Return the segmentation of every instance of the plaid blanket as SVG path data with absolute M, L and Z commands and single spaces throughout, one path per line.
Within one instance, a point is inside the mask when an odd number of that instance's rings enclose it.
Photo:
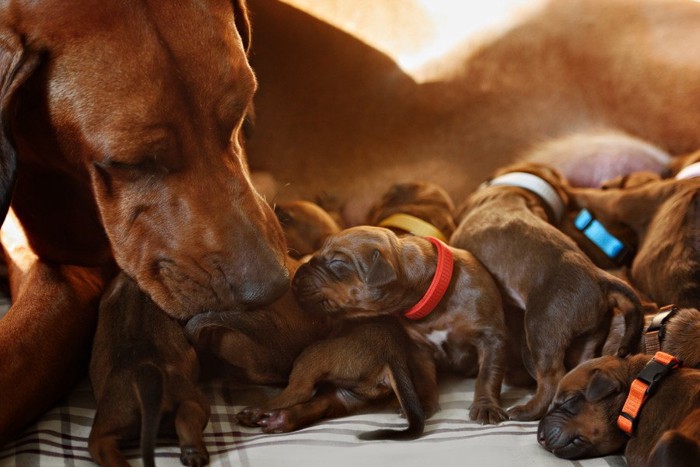
M 206 388 L 212 404 L 212 415 L 204 434 L 213 466 L 270 467 L 296 465 L 307 467 L 369 467 L 380 466 L 423 467 L 433 465 L 444 467 L 471 465 L 492 466 L 625 466 L 625 462 L 621 455 L 573 462 L 557 458 L 540 447 L 536 440 L 537 423 L 507 422 L 494 426 L 483 426 L 468 420 L 468 408 L 473 398 L 475 380 L 450 377 L 441 382 L 440 411 L 427 421 L 424 437 L 414 441 L 360 441 L 356 434 L 380 427 L 405 427 L 405 421 L 390 408 L 327 421 L 293 433 L 277 435 L 265 434 L 256 429 L 238 426 L 234 414 L 242 408 L 270 395 L 275 390 L 264 388 L 230 389 L 219 383 L 211 383 Z M 95 409 L 95 402 L 88 382 L 84 381 L 60 404 L 15 440 L 0 450 L 0 466 L 93 466 L 87 447 L 87 441 Z M 180 466 L 176 438 L 160 437 L 156 453 L 156 464 L 164 466 Z M 504 407 L 508 407 L 527 399 L 532 391 L 505 387 L 502 397 Z M 133 465 L 141 465 L 139 452 L 135 444 L 123 450 Z

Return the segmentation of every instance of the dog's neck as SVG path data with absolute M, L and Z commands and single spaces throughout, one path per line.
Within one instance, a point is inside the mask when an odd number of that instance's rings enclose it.
M 533 193 L 543 200 L 548 208 L 553 212 L 553 223 L 559 223 L 562 217 L 564 210 L 564 204 L 556 190 L 551 184 L 542 178 L 533 174 L 525 172 L 510 172 L 495 178 L 485 183 L 485 186 L 511 186 L 525 189 Z
M 419 320 L 429 315 L 437 306 L 443 298 L 452 278 L 454 259 L 451 251 L 443 242 L 433 237 L 425 237 L 431 243 L 437 251 L 437 263 L 432 280 L 426 292 L 420 300 L 408 310 L 404 312 L 403 316 L 412 320 Z

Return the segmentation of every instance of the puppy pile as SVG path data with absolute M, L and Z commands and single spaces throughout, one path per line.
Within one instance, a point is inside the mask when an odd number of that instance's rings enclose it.
M 700 157 L 699 153 L 676 159 L 666 174 L 640 172 L 613 179 L 596 188 L 573 187 L 553 166 L 526 161 L 500 169 L 456 206 L 442 187 L 426 182 L 395 183 L 368 213 L 366 225 L 342 228 L 342 214 L 305 200 L 274 206 L 288 243 L 292 287 L 280 300 L 260 310 L 203 313 L 170 331 L 170 344 L 187 338 L 199 356 L 205 375 L 246 383 L 287 385 L 277 397 L 238 413 L 239 423 L 274 433 L 293 431 L 325 419 L 397 401 L 408 422 L 404 430 L 382 429 L 360 435 L 364 439 L 410 439 L 422 436 L 425 420 L 438 410 L 438 380 L 444 371 L 476 378 L 474 399 L 468 418 L 486 425 L 509 420 L 540 420 L 537 442 L 557 456 L 573 459 L 611 454 L 624 448 L 629 465 L 697 465 L 700 460 L 700 272 Z M 208 461 L 200 436 L 209 411 L 195 388 L 170 396 L 168 390 L 174 352 L 157 342 L 139 359 L 117 364 L 125 367 L 119 384 L 132 384 L 137 392 L 124 389 L 119 399 L 133 399 L 143 418 L 141 434 L 145 460 L 152 458 L 151 447 L 161 412 L 182 407 L 176 416 L 185 465 L 200 465 Z M 122 435 L 106 437 L 105 420 L 122 417 L 103 392 L 109 375 L 92 372 L 100 404 L 90 445 L 95 460 L 118 455 L 115 443 Z M 502 384 L 536 387 L 533 397 L 522 406 L 501 407 L 500 395 Z M 103 331 L 96 336 L 93 368 L 118 367 L 116 362 L 103 366 L 113 339 Z M 193 385 L 198 366 L 178 369 L 178 380 Z M 100 327 L 109 327 L 109 309 L 119 306 L 104 300 Z M 566 151 L 566 144 L 547 144 L 532 152 Z M 146 369 L 158 377 L 158 391 L 147 387 Z M 643 383 L 654 388 L 637 400 L 634 392 Z M 138 421 L 131 421 L 119 430 L 135 434 Z M 153 304 L 141 314 L 151 317 Z M 150 406 L 143 400 L 146 393 L 154 402 Z

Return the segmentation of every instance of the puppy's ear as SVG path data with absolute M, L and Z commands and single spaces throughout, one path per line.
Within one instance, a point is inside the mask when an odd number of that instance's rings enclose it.
M 364 281 L 367 285 L 376 286 L 384 285 L 396 279 L 397 277 L 395 270 L 387 260 L 383 256 L 379 250 L 375 249 L 372 254 L 371 261 L 365 276 Z
M 586 400 L 593 402 L 599 401 L 608 396 L 613 394 L 622 392 L 623 388 L 623 382 L 609 374 L 600 370 L 595 370 L 586 388 L 585 395 Z
M 17 91 L 37 67 L 40 55 L 28 52 L 21 40 L 16 34 L 0 27 L 0 224 L 4 219 L 11 201 L 13 187 L 16 178 L 17 158 L 13 127 L 18 106 Z

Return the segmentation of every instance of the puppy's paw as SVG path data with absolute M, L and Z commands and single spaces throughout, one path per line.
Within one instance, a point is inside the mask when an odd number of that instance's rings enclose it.
M 500 406 L 493 404 L 474 404 L 470 407 L 469 414 L 470 419 L 481 424 L 497 424 L 509 418 L 508 414 Z
M 526 405 L 521 405 L 510 408 L 507 412 L 510 420 L 525 421 L 532 421 L 539 420 L 544 415 L 543 411 L 534 410 Z
M 259 420 L 264 417 L 265 411 L 263 408 L 257 407 L 247 407 L 236 414 L 238 422 L 242 425 L 250 427 L 255 427 L 259 426 Z
M 201 450 L 194 446 L 182 446 L 181 451 L 180 459 L 182 464 L 189 467 L 203 467 L 209 463 L 209 456 L 206 450 Z
M 277 410 L 272 410 L 265 413 L 262 418 L 258 421 L 258 425 L 262 428 L 263 432 L 268 433 L 284 433 L 292 431 L 298 428 L 294 421 L 290 411 L 286 409 L 279 409 Z

